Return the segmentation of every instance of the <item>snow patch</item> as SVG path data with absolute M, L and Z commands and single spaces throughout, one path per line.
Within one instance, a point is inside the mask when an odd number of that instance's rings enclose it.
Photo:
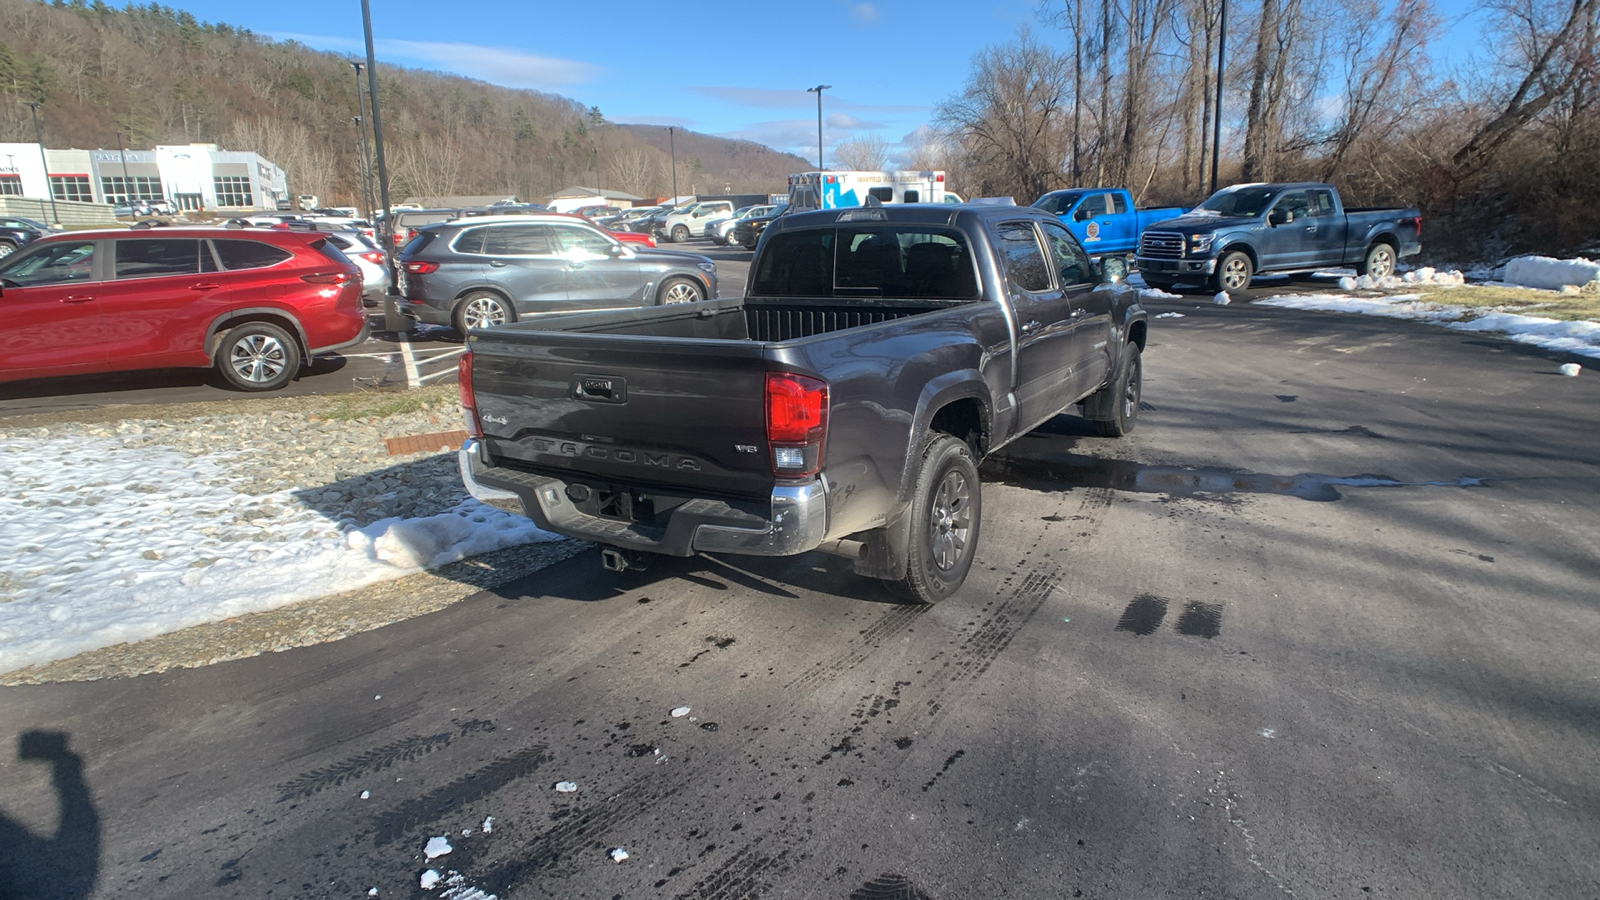
M 447 837 L 441 836 L 431 837 L 427 844 L 424 851 L 427 859 L 431 860 L 437 857 L 446 855 L 454 851 Z
M 1176 312 L 1163 312 L 1154 317 L 1158 319 L 1167 318 L 1181 318 L 1185 317 L 1185 314 Z
M 1341 289 L 1348 291 L 1361 290 L 1394 290 L 1417 286 L 1459 286 L 1465 284 L 1465 277 L 1458 269 L 1442 272 L 1430 267 L 1422 267 L 1397 276 L 1346 276 L 1339 278 L 1338 283 Z
M 1573 363 L 1566 363 L 1557 368 L 1560 374 L 1567 377 L 1577 377 L 1580 373 L 1582 368 L 1579 364 Z
M 691 710 L 690 706 L 683 706 L 672 709 L 671 716 L 675 718 L 680 718 L 688 715 Z
M 577 792 L 578 786 L 575 782 L 569 781 L 562 781 L 555 784 L 554 788 L 557 792 L 568 793 Z
M 1548 290 L 1560 290 L 1565 286 L 1580 286 L 1600 280 L 1600 264 L 1585 258 L 1561 259 L 1539 256 L 1526 256 L 1512 259 L 1506 263 L 1502 281 L 1509 284 Z
M 1143 299 L 1183 299 L 1181 295 L 1161 290 L 1161 289 L 1147 287 L 1139 291 L 1139 296 Z
M 628 853 L 623 847 L 618 847 L 612 849 L 609 853 L 610 858 L 617 863 L 621 863 L 625 861 L 630 857 Z
M 1216 293 L 1212 301 L 1217 305 L 1229 305 L 1231 302 L 1231 296 L 1225 291 Z

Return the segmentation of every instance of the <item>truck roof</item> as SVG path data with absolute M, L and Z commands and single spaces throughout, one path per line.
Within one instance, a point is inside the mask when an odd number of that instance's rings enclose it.
M 1045 222 L 1060 222 L 1054 215 L 1030 206 L 1002 205 L 913 203 L 841 208 L 787 213 L 774 218 L 768 228 L 780 231 L 847 223 L 881 222 L 885 224 L 915 224 L 951 227 L 963 218 L 986 222 L 996 220 L 1036 219 Z

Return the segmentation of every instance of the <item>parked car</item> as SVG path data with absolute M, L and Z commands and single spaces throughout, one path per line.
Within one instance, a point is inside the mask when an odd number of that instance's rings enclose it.
M 648 207 L 636 207 L 622 210 L 619 214 L 606 223 L 606 227 L 616 231 L 631 231 L 631 224 L 644 217 L 649 216 L 661 211 L 662 207 L 658 206 L 650 206 Z
M 748 216 L 737 221 L 731 234 L 733 243 L 737 243 L 749 250 L 754 250 L 765 229 L 773 220 L 790 212 L 794 207 L 787 205 L 779 205 L 765 215 Z
M 7 325 L 0 332 L 0 381 L 168 367 L 214 367 L 231 386 L 244 391 L 280 389 L 297 375 L 303 361 L 365 341 L 369 327 L 361 303 L 361 271 L 321 234 L 283 230 L 170 227 L 148 231 L 83 231 L 44 237 L 0 263 L 0 305 Z
M 628 224 L 628 230 L 635 233 L 654 234 L 656 224 L 664 217 L 681 209 L 686 209 L 689 204 L 679 207 L 662 207 L 644 216 L 637 218 Z
M 749 206 L 739 211 L 734 216 L 716 219 L 707 224 L 705 234 L 715 243 L 721 245 L 730 245 L 734 243 L 733 238 L 734 230 L 740 220 L 751 217 L 767 215 L 777 210 L 778 206 L 774 205 Z
M 349 232 L 320 232 L 361 270 L 363 283 L 363 301 L 366 306 L 380 306 L 390 287 L 391 278 L 386 254 L 375 240 L 369 238 L 357 231 Z
M 29 220 L 16 217 L 0 217 L 0 257 L 8 256 L 24 246 L 42 237 L 49 232 L 48 226 Z
M 1057 215 L 1063 223 L 1095 258 L 1115 255 L 1128 256 L 1137 249 L 1140 235 L 1149 225 L 1182 216 L 1187 210 L 1182 207 L 1135 209 L 1130 191 L 1119 188 L 1061 190 L 1049 192 L 1036 199 L 1031 205 Z
M 422 227 L 402 249 L 398 259 L 405 314 L 426 323 L 454 326 L 461 334 L 475 328 L 505 323 L 546 312 L 690 302 L 717 296 L 716 264 L 705 256 L 628 246 L 600 229 L 571 215 L 547 215 L 466 219 Z
M 621 210 L 618 206 L 593 205 L 580 208 L 574 211 L 579 215 L 592 221 L 604 217 L 620 214 Z
M 658 240 L 666 239 L 678 244 L 687 240 L 692 236 L 703 234 L 705 223 L 713 218 L 731 215 L 734 207 L 730 201 L 702 201 L 686 205 L 658 218 L 653 225 L 653 232 Z
M 1346 208 L 1334 186 L 1321 183 L 1238 184 L 1221 190 L 1186 215 L 1149 226 L 1140 237 L 1137 263 L 1143 280 L 1152 288 L 1169 289 L 1178 283 L 1204 282 L 1213 291 L 1247 290 L 1255 274 L 1303 272 L 1325 267 L 1354 266 L 1359 275 L 1393 275 L 1398 259 L 1420 253 L 1421 213 L 1417 208 Z

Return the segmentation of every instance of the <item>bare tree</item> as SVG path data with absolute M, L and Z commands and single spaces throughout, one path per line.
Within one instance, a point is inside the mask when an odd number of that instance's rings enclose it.
M 608 164 L 612 182 L 627 192 L 646 197 L 651 192 L 653 179 L 652 174 L 656 167 L 653 160 L 641 147 L 630 147 L 611 154 Z
M 938 106 L 937 119 L 958 143 L 973 182 L 967 189 L 986 195 L 1020 194 L 1031 198 L 1051 188 L 1059 178 L 1066 155 L 1064 120 L 1071 82 L 1070 61 L 1043 45 L 1025 28 L 1011 44 L 985 49 L 975 58 L 973 71 L 960 95 Z
M 882 138 L 875 135 L 853 137 L 839 143 L 834 150 L 834 160 L 839 167 L 846 170 L 876 171 L 886 169 L 889 163 L 888 145 Z
M 1345 0 L 1344 28 L 1335 31 L 1341 44 L 1345 83 L 1341 109 L 1328 137 L 1329 148 L 1322 164 L 1321 180 L 1332 181 L 1339 173 L 1353 144 L 1373 131 L 1384 132 L 1398 125 L 1400 90 L 1416 85 L 1419 70 L 1425 63 L 1424 50 L 1438 23 L 1425 0 L 1397 0 L 1386 22 L 1381 15 L 1376 0 Z

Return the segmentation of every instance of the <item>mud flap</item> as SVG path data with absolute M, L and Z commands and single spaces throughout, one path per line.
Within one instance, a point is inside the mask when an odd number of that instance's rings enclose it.
M 866 546 L 860 557 L 854 561 L 853 570 L 857 575 L 890 581 L 899 581 L 905 577 L 908 563 L 909 518 L 903 509 L 889 525 L 854 535 L 855 539 L 863 541 Z

